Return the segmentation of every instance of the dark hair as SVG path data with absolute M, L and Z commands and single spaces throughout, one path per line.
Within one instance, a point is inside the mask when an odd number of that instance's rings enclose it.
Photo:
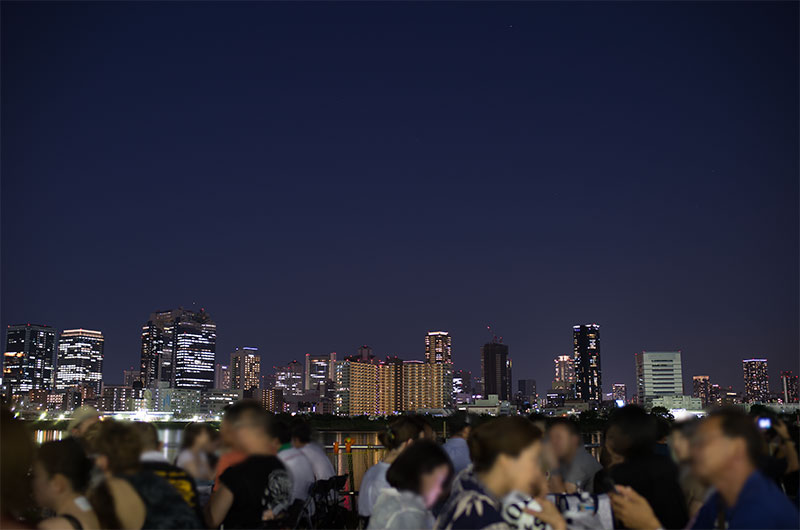
M 385 431 L 378 434 L 378 438 L 381 443 L 386 449 L 391 450 L 399 447 L 408 440 L 417 440 L 425 430 L 425 424 L 416 417 L 412 416 L 402 416 L 389 423 Z
M 748 457 L 753 465 L 757 465 L 758 461 L 765 453 L 765 443 L 763 438 L 752 418 L 742 411 L 734 408 L 723 408 L 710 413 L 707 417 L 708 419 L 719 418 L 721 428 L 723 435 L 729 438 L 742 438 L 746 441 Z
M 542 438 L 542 432 L 536 426 L 525 418 L 518 416 L 507 416 L 494 419 L 482 424 L 471 431 L 468 441 L 469 449 L 474 471 L 479 472 L 488 471 L 494 464 L 498 456 L 502 454 L 517 457 L 525 449 Z
M 35 450 L 35 446 L 31 432 L 22 421 L 15 419 L 12 412 L 3 406 L 0 416 L 0 433 L 2 433 L 2 443 L 0 443 L 0 510 L 11 518 L 17 518 L 31 506 L 30 476 L 29 471 L 32 463 Z
M 467 412 L 457 411 L 446 419 L 446 423 L 448 430 L 451 435 L 455 435 L 460 433 L 468 427 L 471 427 L 474 421 L 471 415 Z
M 541 413 L 533 413 L 528 416 L 528 420 L 535 423 L 538 422 L 547 422 L 547 416 Z
M 89 452 L 107 457 L 110 471 L 114 474 L 129 473 L 139 469 L 139 460 L 142 449 L 141 439 L 130 423 L 111 420 L 106 420 L 93 425 L 86 433 L 84 438 L 89 448 Z
M 654 418 L 656 425 L 656 440 L 661 441 L 669 435 L 671 428 L 671 423 L 667 419 L 662 416 L 656 414 L 656 415 L 651 414 Z
M 136 421 L 131 424 L 131 426 L 135 432 L 139 435 L 142 445 L 142 451 L 158 449 L 159 441 L 157 428 L 151 423 Z
M 655 418 L 647 413 L 643 408 L 633 405 L 629 405 L 614 410 L 609 414 L 609 421 L 606 434 L 611 449 L 625 458 L 636 455 L 647 454 L 653 450 L 657 434 L 657 427 Z
M 692 418 L 687 420 L 674 423 L 672 426 L 671 432 L 679 432 L 683 436 L 687 438 L 693 437 L 697 430 L 700 424 L 700 420 L 696 418 Z
M 552 429 L 557 426 L 564 426 L 569 432 L 571 434 L 575 436 L 580 436 L 580 431 L 577 422 L 571 419 L 563 417 L 557 417 L 549 421 L 547 426 L 548 432 Z
M 443 465 L 448 466 L 448 478 L 445 483 L 449 482 L 449 477 L 453 472 L 452 464 L 446 452 L 435 442 L 428 440 L 420 440 L 414 442 L 405 450 L 401 453 L 388 469 L 386 477 L 388 483 L 393 487 L 399 490 L 409 490 L 420 495 L 421 480 L 424 475 Z
M 253 413 L 258 414 L 267 412 L 265 410 L 258 401 L 251 399 L 243 399 L 235 402 L 224 409 L 224 413 L 223 420 L 233 423 L 237 422 L 245 413 Z
M 213 430 L 209 424 L 201 422 L 188 423 L 184 429 L 180 447 L 180 450 L 186 449 L 192 447 L 197 439 L 204 433 L 207 433 L 209 437 L 213 437 Z
M 312 430 L 310 424 L 306 421 L 302 419 L 296 419 L 292 426 L 291 434 L 292 438 L 296 438 L 298 440 L 302 443 L 310 443 L 312 438 Z
M 67 438 L 63 440 L 47 442 L 42 445 L 37 452 L 36 459 L 42 466 L 50 478 L 59 473 L 67 478 L 73 490 L 78 493 L 83 493 L 87 490 L 91 476 L 93 464 L 87 456 L 81 444 L 73 438 Z
M 279 440 L 281 444 L 285 444 L 291 442 L 291 431 L 288 425 L 284 422 L 280 420 L 274 420 L 269 422 L 267 431 L 269 435 Z

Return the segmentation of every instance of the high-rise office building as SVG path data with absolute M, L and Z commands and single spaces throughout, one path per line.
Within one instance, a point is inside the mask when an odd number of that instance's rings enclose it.
M 381 415 L 387 415 L 399 413 L 403 411 L 402 398 L 403 400 L 403 361 L 396 357 L 388 357 L 383 361 L 378 364 L 378 394 L 377 398 L 378 402 L 377 413 Z
M 296 360 L 292 360 L 287 366 L 275 367 L 275 380 L 274 387 L 283 389 L 283 393 L 284 397 L 292 395 L 302 395 L 304 390 L 303 365 Z
M 681 351 L 669 352 L 650 352 L 645 351 L 635 354 L 635 362 L 637 381 L 637 390 L 639 402 L 649 407 L 654 398 L 668 396 L 678 396 L 683 395 L 683 388 Z
M 769 383 L 767 359 L 763 358 L 758 359 L 754 358 L 742 360 L 744 381 L 744 401 L 748 403 L 757 402 L 769 402 Z
M 214 388 L 216 389 L 227 390 L 231 389 L 231 374 L 230 365 L 224 365 L 218 362 L 215 366 L 215 371 Z
M 101 394 L 103 378 L 102 379 L 104 339 L 102 332 L 84 329 L 71 329 L 62 331 L 58 346 L 58 364 L 56 382 L 56 389 L 63 390 L 83 384 L 91 386 L 97 395 Z
M 473 380 L 471 371 L 465 370 L 456 370 L 454 373 L 454 391 L 457 393 L 462 393 L 470 396 L 473 392 Z
M 141 370 L 141 380 L 145 388 L 156 388 L 159 382 L 166 382 L 170 386 L 179 388 L 210 389 L 214 384 L 214 368 L 216 345 L 216 325 L 202 307 L 198 312 L 180 308 L 176 310 L 154 312 L 142 329 Z
M 552 384 L 552 389 L 564 391 L 568 399 L 575 395 L 576 378 L 575 373 L 575 361 L 574 357 L 567 355 L 559 355 L 554 359 L 555 369 L 554 378 Z
M 335 372 L 336 352 L 324 355 L 312 355 L 307 353 L 305 357 L 305 391 L 310 391 L 319 390 L 320 385 L 327 385 L 335 379 Z
M 337 414 L 344 415 L 372 415 L 377 414 L 378 404 L 378 364 L 370 362 L 362 362 L 358 360 L 336 361 L 334 371 L 336 388 L 334 400 L 334 409 Z
M 262 406 L 267 410 L 274 413 L 280 413 L 284 412 L 284 394 L 282 388 L 266 388 L 261 390 L 262 396 Z
M 174 385 L 173 372 L 174 322 L 181 310 L 154 311 L 142 329 L 142 343 L 140 368 L 141 374 L 140 379 L 144 388 L 156 388 L 158 382 L 166 382 Z
M 781 371 L 781 391 L 784 403 L 798 403 L 798 376 L 794 375 L 792 371 Z
M 56 353 L 57 335 L 56 331 L 49 326 L 41 325 L 24 324 L 8 326 L 6 334 L 6 347 L 3 360 L 3 382 L 11 396 L 18 396 L 32 390 L 51 390 L 53 386 L 54 365 Z
M 615 383 L 612 387 L 612 399 L 615 401 L 620 400 L 627 403 L 627 389 L 626 384 L 619 383 Z
M 696 375 L 692 377 L 693 389 L 692 396 L 700 399 L 703 407 L 707 407 L 711 402 L 711 385 L 709 375 Z
M 174 324 L 174 387 L 183 388 L 206 390 L 213 388 L 214 378 L 216 343 L 216 325 L 202 307 L 199 312 L 183 311 Z
M 575 368 L 575 397 L 585 402 L 594 402 L 599 404 L 602 400 L 602 377 L 600 347 L 599 325 L 595 324 L 573 325 L 573 345 Z
M 484 389 L 484 397 L 489 395 L 496 394 L 499 400 L 510 400 L 511 388 L 510 365 L 508 356 L 509 350 L 508 345 L 497 342 L 492 342 L 484 345 L 481 349 L 481 371 Z
M 427 362 L 436 363 L 452 363 L 451 346 L 451 337 L 448 331 L 429 331 L 425 338 L 425 358 Z
M 519 379 L 518 382 L 518 393 L 522 398 L 530 403 L 536 402 L 537 394 L 537 390 L 536 383 L 535 379 Z
M 242 390 L 251 394 L 255 391 L 259 389 L 261 376 L 261 357 L 258 352 L 258 348 L 250 347 L 235 348 L 237 349 L 231 354 L 230 367 L 231 390 Z

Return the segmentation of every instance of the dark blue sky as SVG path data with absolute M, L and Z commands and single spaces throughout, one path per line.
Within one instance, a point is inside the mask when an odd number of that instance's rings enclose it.
M 33 3 L 2 3 L 2 325 L 23 322 L 100 329 L 106 334 L 106 380 L 119 381 L 122 368 L 138 362 L 141 326 L 152 310 L 193 305 L 205 307 L 218 324 L 218 359 L 238 345 L 260 346 L 268 366 L 312 353 L 353 352 L 359 344 L 370 343 L 377 353 L 421 358 L 427 329 L 450 329 L 456 366 L 479 371 L 479 349 L 491 321 L 510 345 L 515 378 L 537 378 L 540 390 L 550 387 L 553 356 L 571 351 L 571 325 L 590 321 L 601 324 L 603 383 L 633 382 L 633 352 L 680 348 L 686 376 L 708 372 L 720 384 L 742 387 L 741 358 L 768 356 L 773 384 L 782 369 L 798 370 L 798 3 L 515 3 L 511 4 Z

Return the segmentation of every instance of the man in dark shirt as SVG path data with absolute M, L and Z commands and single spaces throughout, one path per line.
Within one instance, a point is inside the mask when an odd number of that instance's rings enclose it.
M 281 462 L 276 456 L 281 443 L 270 432 L 270 415 L 265 411 L 252 408 L 243 413 L 232 427 L 239 446 L 248 456 L 244 461 L 225 470 L 219 478 L 219 488 L 213 492 L 205 511 L 206 521 L 210 528 L 215 528 L 223 524 L 226 529 L 249 528 L 263 527 L 265 521 L 275 520 L 282 515 L 291 502 L 292 486 L 291 478 Z
M 184 470 L 170 463 L 163 454 L 156 427 L 150 423 L 136 421 L 130 424 L 140 437 L 142 444 L 142 452 L 140 456 L 140 469 L 151 472 L 167 480 L 180 494 L 186 502 L 198 515 L 202 520 L 202 511 L 198 499 L 198 493 L 194 479 Z

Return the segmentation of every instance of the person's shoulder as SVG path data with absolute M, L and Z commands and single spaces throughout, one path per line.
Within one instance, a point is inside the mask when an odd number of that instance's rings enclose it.
M 504 523 L 498 504 L 494 499 L 485 493 L 476 489 L 468 489 L 461 492 L 448 502 L 445 518 L 451 521 L 452 528 L 483 528 L 494 523 Z
M 696 529 L 711 528 L 713 525 L 718 514 L 719 493 L 713 492 L 708 495 L 706 500 L 698 511 L 694 518 L 690 523 L 689 528 Z

